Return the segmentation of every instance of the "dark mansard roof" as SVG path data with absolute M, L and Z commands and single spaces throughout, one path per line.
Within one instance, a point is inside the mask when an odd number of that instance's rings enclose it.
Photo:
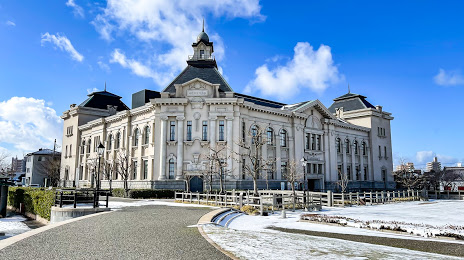
M 349 111 L 362 109 L 369 108 L 376 108 L 372 104 L 367 101 L 365 96 L 357 94 L 352 93 L 348 93 L 346 94 L 334 99 L 334 103 L 327 109 L 332 113 L 335 113 L 336 109 L 342 107 L 344 111 Z
M 116 106 L 117 106 L 117 111 L 121 111 L 130 109 L 120 100 L 122 98 L 121 97 L 109 92 L 105 91 L 94 92 L 88 95 L 88 98 L 78 106 L 82 107 L 86 107 L 102 109 L 108 109 L 107 105 Z

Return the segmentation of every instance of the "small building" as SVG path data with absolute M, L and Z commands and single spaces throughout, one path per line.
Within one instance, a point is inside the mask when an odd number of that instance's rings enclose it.
M 54 162 L 58 162 L 54 164 L 59 166 L 59 161 L 61 157 L 61 153 L 50 149 L 39 149 L 38 151 L 31 153 L 27 154 L 24 159 L 26 163 L 25 186 L 38 186 L 42 187 L 50 185 L 50 171 L 53 166 Z

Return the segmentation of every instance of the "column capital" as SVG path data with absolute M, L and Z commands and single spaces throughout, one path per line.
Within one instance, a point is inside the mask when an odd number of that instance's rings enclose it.
M 167 121 L 168 120 L 168 116 L 162 115 L 164 116 L 160 116 L 160 119 L 163 121 Z
M 235 117 L 230 117 L 228 116 L 224 118 L 228 121 L 232 121 L 234 118 Z
M 209 116 L 209 120 L 213 120 L 213 121 L 217 120 L 217 116 Z
M 178 116 L 177 115 L 176 120 L 181 121 L 185 120 L 185 116 Z

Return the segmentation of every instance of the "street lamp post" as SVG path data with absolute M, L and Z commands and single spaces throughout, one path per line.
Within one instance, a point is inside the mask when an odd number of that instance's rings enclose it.
M 104 152 L 105 148 L 102 144 L 101 141 L 99 145 L 97 148 L 98 156 L 99 154 L 98 163 L 97 178 L 96 187 L 97 193 L 99 189 L 100 191 L 101 186 L 100 179 L 100 168 L 101 158 Z
M 299 161 L 302 163 L 304 179 L 303 187 L 304 195 L 303 201 L 304 205 L 304 210 L 307 211 L 306 196 L 306 173 L 307 161 L 304 157 Z

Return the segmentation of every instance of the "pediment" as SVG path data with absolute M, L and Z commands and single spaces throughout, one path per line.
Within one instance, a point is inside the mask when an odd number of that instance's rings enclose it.
M 175 84 L 176 92 L 176 97 L 188 98 L 193 99 L 206 98 L 219 97 L 219 92 L 218 92 L 220 84 L 215 84 L 211 83 L 199 78 L 195 78 L 182 84 Z
M 335 119 L 335 116 L 318 100 L 311 100 L 313 101 L 308 101 L 308 102 L 300 106 L 294 110 L 294 112 L 303 113 L 309 114 L 310 109 L 314 109 L 318 111 L 324 118 L 331 119 Z

